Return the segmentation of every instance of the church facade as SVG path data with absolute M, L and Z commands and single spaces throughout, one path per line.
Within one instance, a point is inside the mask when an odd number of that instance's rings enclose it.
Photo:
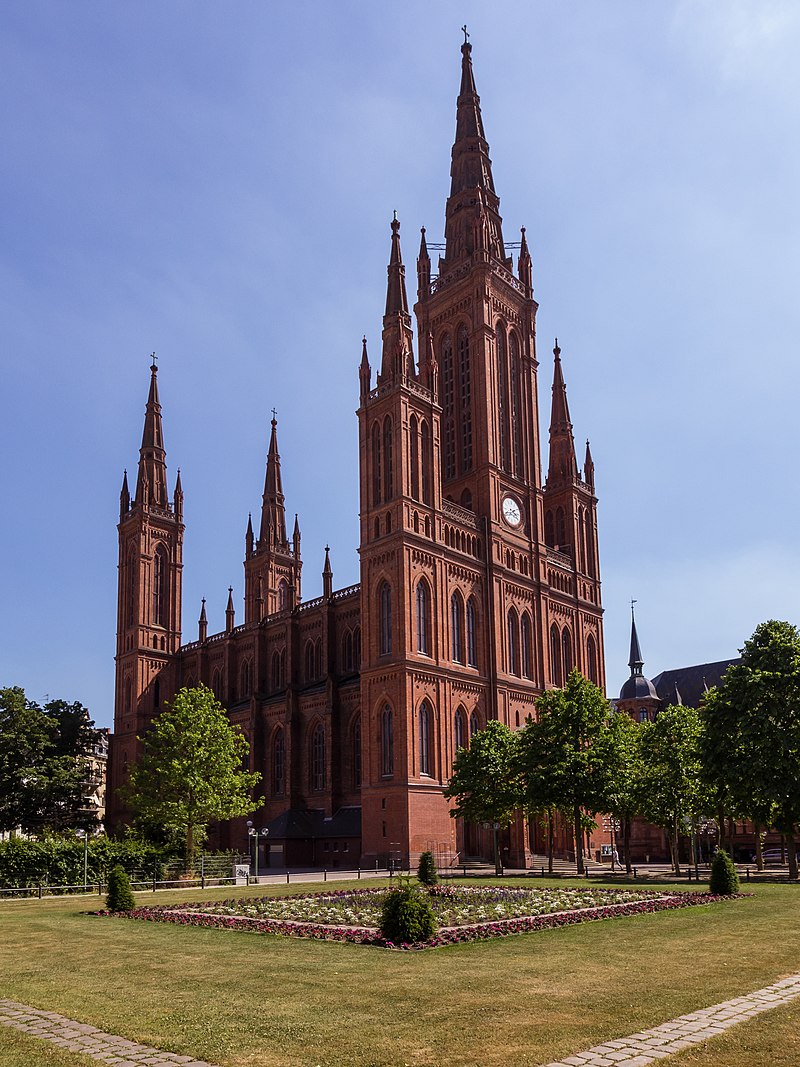
M 123 480 L 119 528 L 119 580 L 115 710 L 110 790 L 124 783 L 147 726 L 179 688 L 203 682 L 212 689 L 249 740 L 251 769 L 261 772 L 266 804 L 252 819 L 269 830 L 269 862 L 329 866 L 411 861 L 430 849 L 445 863 L 490 852 L 491 833 L 455 822 L 443 794 L 457 749 L 490 719 L 521 727 L 543 689 L 561 685 L 573 666 L 604 689 L 604 657 L 594 468 L 588 444 L 582 470 L 577 461 L 558 344 L 554 349 L 547 477 L 542 479 L 535 300 L 531 258 L 523 227 L 515 264 L 504 235 L 472 65 L 471 44 L 464 43 L 443 246 L 429 249 L 422 229 L 417 265 L 414 335 L 397 219 L 391 222 L 387 293 L 376 373 L 364 340 L 359 368 L 360 584 L 336 591 L 326 552 L 322 597 L 303 601 L 301 535 L 297 519 L 289 537 L 275 418 L 271 427 L 260 522 L 248 522 L 245 544 L 245 618 L 237 626 L 230 596 L 224 633 L 208 635 L 203 605 L 196 641 L 181 643 L 182 493 L 179 474 L 169 497 L 156 369 L 153 365 L 135 492 Z M 525 866 L 537 832 L 519 820 L 505 836 L 506 861 Z M 215 843 L 240 849 L 247 838 L 244 823 L 219 826 Z M 110 819 L 125 821 L 117 802 Z

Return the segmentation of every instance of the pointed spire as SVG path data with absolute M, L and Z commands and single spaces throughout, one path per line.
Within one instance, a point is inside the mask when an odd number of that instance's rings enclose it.
M 274 408 L 271 423 L 271 434 L 268 452 L 259 539 L 259 545 L 270 543 L 283 545 L 287 543 L 284 502 L 282 487 L 280 460 L 277 441 L 277 427 L 276 412 Z
M 152 357 L 150 386 L 146 409 L 140 456 L 135 500 L 138 505 L 153 506 L 168 508 L 165 455 L 163 444 L 162 422 L 157 383 L 157 368 L 155 352 Z
M 184 497 L 181 480 L 180 469 L 178 467 L 176 478 L 173 500 L 173 508 L 177 519 L 181 522 L 183 515 L 183 501 Z
M 629 666 L 631 669 L 631 675 L 641 675 L 644 663 L 639 642 L 638 635 L 636 627 L 634 607 L 635 601 L 631 601 L 631 636 Z
M 226 609 L 226 633 L 230 633 L 233 631 L 235 622 L 235 611 L 232 596 L 232 586 L 229 586 L 228 590 L 229 594 Z
M 301 538 L 301 534 L 299 524 L 298 514 L 296 512 L 295 515 L 293 533 L 293 544 L 299 553 L 299 549 Z
M 125 468 L 123 476 L 123 481 L 120 494 L 120 522 L 123 519 L 130 509 L 130 496 L 127 478 L 127 471 Z
M 417 259 L 418 291 L 417 289 L 418 299 L 422 300 L 430 294 L 430 285 L 431 263 L 427 248 L 426 237 L 426 230 L 424 226 L 421 229 L 421 237 L 419 253 Z
M 413 355 L 411 319 L 408 309 L 405 281 L 405 272 L 401 255 L 399 233 L 400 225 L 395 213 L 391 226 L 392 233 L 390 259 L 388 267 L 388 275 L 386 308 L 383 320 L 383 346 L 380 382 L 387 382 L 408 377 L 417 377 Z
M 208 627 L 206 611 L 206 602 L 205 598 L 202 598 L 200 616 L 198 622 L 198 640 L 202 642 L 207 639 L 207 629 Z
M 591 453 L 589 441 L 587 437 L 583 473 L 584 471 L 584 480 L 588 487 L 594 492 L 595 484 L 595 467 Z
M 368 358 L 367 351 L 367 340 L 365 335 L 362 339 L 362 351 L 359 369 L 360 393 L 360 397 L 362 405 L 367 402 L 371 388 L 371 369 Z
M 330 562 L 329 553 L 329 545 L 325 545 L 325 560 L 322 574 L 323 580 L 323 597 L 330 600 L 333 590 L 333 574 Z
M 254 552 L 254 533 L 252 523 L 252 514 L 248 513 L 248 522 L 246 532 L 246 559 L 251 558 Z
M 578 477 L 574 441 L 560 356 L 561 352 L 556 337 L 554 349 L 554 376 L 553 380 L 550 428 L 550 445 L 547 487 L 551 488 L 556 484 L 572 484 Z
M 462 47 L 461 82 L 457 105 L 456 131 L 451 160 L 451 187 L 446 209 L 445 245 L 445 272 L 457 262 L 479 250 L 506 263 L 498 196 L 495 192 L 488 144 L 485 137 L 478 94 L 476 89 L 472 65 L 472 45 L 466 39 Z
M 532 260 L 528 247 L 526 237 L 526 229 L 523 225 L 521 228 L 521 240 L 518 264 L 518 276 L 520 281 L 525 288 L 527 296 L 531 296 L 533 288 L 532 283 Z

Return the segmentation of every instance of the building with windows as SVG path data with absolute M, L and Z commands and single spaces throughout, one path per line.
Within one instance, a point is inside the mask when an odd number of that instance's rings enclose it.
M 231 590 L 224 633 L 209 635 L 203 604 L 196 641 L 183 644 L 181 626 L 182 492 L 179 475 L 169 498 L 156 370 L 153 365 L 135 493 L 123 480 L 119 528 L 119 600 L 112 789 L 124 782 L 143 730 L 178 688 L 202 682 L 210 686 L 249 739 L 252 768 L 262 773 L 266 804 L 253 818 L 270 827 L 270 862 L 327 864 L 415 859 L 424 849 L 437 852 L 441 861 L 490 854 L 492 832 L 455 823 L 443 795 L 457 749 L 491 718 L 519 728 L 545 688 L 561 685 L 573 666 L 605 686 L 594 467 L 588 444 L 582 469 L 577 462 L 560 349 L 554 345 L 547 478 L 542 478 L 535 301 L 526 231 L 512 244 L 505 239 L 473 73 L 471 44 L 464 43 L 443 245 L 429 245 L 423 227 L 416 264 L 416 353 L 397 218 L 391 224 L 387 295 L 375 370 L 364 339 L 359 368 L 360 584 L 336 591 L 326 550 L 321 598 L 303 601 L 300 524 L 288 535 L 276 423 L 272 419 L 260 524 L 248 522 L 244 545 L 245 620 L 236 626 Z M 524 866 L 536 832 L 520 819 L 505 835 L 506 860 Z M 219 844 L 242 845 L 243 824 L 219 827 Z

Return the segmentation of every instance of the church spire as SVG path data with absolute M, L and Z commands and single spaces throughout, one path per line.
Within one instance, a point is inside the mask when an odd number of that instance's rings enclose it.
M 405 377 L 416 377 L 412 344 L 411 318 L 409 313 L 405 282 L 405 271 L 401 254 L 399 234 L 400 224 L 395 214 L 390 226 L 392 233 L 390 259 L 388 267 L 387 295 L 383 326 L 383 348 L 380 381 L 398 380 Z
M 523 225 L 521 228 L 521 237 L 520 250 L 518 260 L 518 276 L 520 281 L 525 288 L 526 295 L 530 297 L 533 289 L 532 280 L 532 261 L 526 238 L 526 229 Z
M 207 639 L 208 625 L 206 610 L 206 602 L 205 598 L 202 598 L 201 605 L 201 611 L 198 623 L 198 638 L 201 643 Z
M 359 368 L 360 393 L 361 403 L 364 404 L 368 399 L 371 388 L 371 368 L 369 362 L 367 351 L 367 340 L 365 335 L 362 339 L 362 353 Z
M 325 545 L 325 557 L 322 575 L 323 581 L 323 596 L 327 599 L 331 598 L 333 590 L 333 574 L 330 561 L 329 552 L 329 545 Z
M 139 463 L 135 502 L 140 505 L 168 508 L 165 455 L 163 444 L 162 422 L 157 383 L 157 367 L 155 354 L 152 356 L 150 387 L 146 409 Z
M 417 259 L 418 291 L 418 299 L 423 299 L 429 295 L 430 291 L 431 262 L 427 247 L 426 236 L 426 230 L 424 226 L 421 229 L 421 236 L 419 253 Z
M 632 676 L 641 675 L 644 663 L 642 655 L 635 620 L 634 605 L 636 601 L 631 601 L 631 630 L 630 653 L 629 664 Z
M 591 453 L 589 441 L 587 437 L 583 473 L 583 478 L 590 490 L 594 493 L 595 483 L 595 467 Z
M 499 199 L 495 191 L 488 143 L 484 134 L 479 97 L 476 90 L 472 64 L 472 48 L 465 30 L 465 43 L 461 46 L 462 60 L 461 83 L 457 104 L 456 131 L 451 158 L 451 187 L 446 209 L 445 239 L 446 243 L 444 274 L 457 261 L 481 252 L 507 263 L 502 233 L 502 222 L 499 212 Z
M 551 488 L 558 483 L 570 484 L 577 478 L 577 468 L 574 441 L 560 356 L 561 352 L 556 338 L 554 349 L 554 374 L 552 392 L 551 418 L 549 431 L 550 439 L 549 461 L 547 487 Z
M 124 518 L 130 508 L 130 496 L 127 477 L 127 471 L 125 468 L 123 476 L 123 481 L 120 496 L 120 522 Z
M 235 611 L 232 594 L 232 586 L 229 586 L 228 592 L 229 594 L 226 609 L 226 632 L 230 634 L 233 630 L 235 625 Z
M 267 461 L 259 541 L 265 545 L 269 542 L 282 545 L 287 544 L 284 502 L 282 487 L 280 460 L 277 441 L 277 426 L 276 413 L 273 408 L 273 417 L 271 421 L 271 433 Z

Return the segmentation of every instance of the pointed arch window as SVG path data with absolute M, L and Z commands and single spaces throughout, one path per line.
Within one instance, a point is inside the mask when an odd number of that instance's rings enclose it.
M 430 430 L 427 421 L 422 420 L 420 433 L 421 441 L 421 483 L 422 499 L 424 503 L 430 505 L 431 501 L 431 467 L 432 463 Z
M 466 748 L 468 741 L 466 731 L 466 718 L 463 708 L 459 707 L 456 711 L 454 719 L 454 748 L 457 753 L 459 748 Z
M 594 578 L 597 576 L 594 549 L 594 540 L 591 515 L 588 508 L 584 513 L 584 532 L 586 547 L 586 552 L 587 572 L 589 576 Z
M 559 506 L 556 511 L 556 547 L 563 551 L 567 544 L 567 540 L 565 516 L 563 508 Z
M 222 692 L 223 686 L 221 669 L 215 669 L 212 678 L 212 691 L 215 697 L 218 701 L 222 701 Z
M 321 638 L 318 638 L 315 643 L 314 650 L 314 677 L 318 679 L 323 676 L 322 655 L 322 642 Z
M 360 627 L 356 627 L 353 636 L 353 666 L 356 671 L 360 671 L 361 659 L 361 631 Z
M 393 712 L 388 704 L 383 707 L 381 715 L 381 774 L 386 777 L 394 774 L 394 747 L 393 724 Z
M 473 459 L 472 414 L 470 349 L 469 338 L 466 327 L 461 326 L 458 333 L 459 385 L 460 407 L 460 432 L 461 474 L 466 473 L 472 469 Z
M 452 658 L 454 662 L 464 663 L 464 604 L 463 599 L 459 591 L 455 591 L 451 597 L 451 630 Z
M 164 626 L 166 617 L 167 567 L 166 552 L 161 544 L 156 549 L 154 556 L 153 567 L 153 625 Z
M 587 640 L 587 674 L 589 681 L 596 685 L 598 684 L 597 655 L 597 649 L 594 637 L 590 634 Z
M 553 514 L 549 509 L 545 514 L 545 541 L 547 546 L 551 548 L 555 546 L 555 528 Z
M 316 677 L 315 666 L 315 653 L 314 644 L 311 640 L 307 640 L 304 650 L 305 666 L 305 681 L 308 682 L 312 680 Z
M 424 701 L 419 709 L 418 718 L 419 752 L 419 766 L 421 775 L 431 775 L 431 768 L 430 735 L 432 723 L 432 712 L 428 702 Z
M 586 548 L 585 525 L 585 513 L 582 507 L 578 513 L 578 527 L 579 549 L 580 568 L 583 573 L 587 573 L 587 557 Z
M 409 422 L 409 439 L 410 470 L 409 472 L 410 494 L 413 500 L 420 500 L 419 428 L 416 415 L 412 415 Z
M 373 484 L 373 505 L 380 505 L 381 501 L 382 473 L 381 440 L 381 432 L 379 424 L 376 422 L 373 427 L 372 434 L 372 462 Z
M 552 623 L 550 631 L 550 640 L 551 680 L 553 685 L 558 688 L 563 687 L 563 678 L 561 666 L 561 639 L 559 629 L 556 623 Z
M 279 727 L 274 734 L 272 750 L 272 777 L 273 793 L 276 795 L 283 795 L 285 791 L 285 745 L 283 728 Z
M 474 597 L 470 597 L 467 602 L 466 609 L 466 642 L 467 662 L 469 666 L 477 667 L 478 663 L 477 656 L 477 638 L 476 615 L 476 606 Z
M 511 447 L 514 472 L 518 478 L 524 477 L 522 451 L 522 424 L 521 397 L 522 389 L 518 339 L 512 329 L 509 337 L 510 359 L 511 417 Z
M 353 633 L 348 629 L 344 634 L 342 646 L 342 664 L 344 672 L 350 672 L 353 668 Z
M 160 683 L 159 679 L 155 679 L 153 686 L 153 706 L 155 710 L 159 709 L 160 705 Z
M 241 688 L 240 697 L 243 699 L 249 697 L 252 692 L 252 665 L 250 659 L 246 659 L 242 665 L 241 678 Z
M 511 675 L 519 675 L 519 619 L 516 611 L 513 607 L 508 611 L 507 620 L 508 646 L 508 670 Z
M 391 588 L 387 582 L 383 582 L 380 587 L 379 594 L 380 640 L 380 655 L 389 655 L 392 651 L 392 605 Z
M 384 501 L 392 500 L 393 494 L 393 430 L 391 417 L 387 416 L 384 422 L 383 432 L 384 468 Z
M 312 732 L 311 745 L 311 789 L 318 792 L 325 788 L 326 780 L 325 753 L 325 732 L 324 727 L 321 723 L 317 723 Z
M 431 655 L 430 638 L 430 594 L 428 585 L 424 579 L 419 579 L 416 590 L 416 617 L 417 639 L 417 651 L 422 654 Z
M 285 611 L 288 607 L 288 584 L 285 579 L 281 579 L 278 588 L 278 611 Z
M 564 685 L 568 676 L 573 667 L 573 653 L 571 635 L 569 629 L 565 626 L 562 632 L 562 647 L 563 671 Z
M 362 760 L 361 737 L 361 718 L 359 714 L 354 721 L 352 732 L 352 779 L 354 787 L 360 787 L 362 779 Z
M 469 730 L 470 742 L 480 728 L 477 712 L 473 711 L 470 716 L 469 725 Z
M 136 565 L 135 554 L 132 549 L 128 556 L 127 575 L 128 626 L 135 624 L 136 615 L 135 608 L 136 578 Z
M 500 442 L 500 467 L 506 471 L 510 471 L 510 453 L 508 436 L 508 370 L 506 356 L 506 350 L 505 329 L 502 323 L 498 323 L 496 327 L 495 341 L 496 347 L 496 362 L 498 401 L 498 426 Z
M 526 611 L 522 616 L 521 623 L 521 648 L 522 674 L 524 678 L 532 679 L 532 633 L 531 620 L 529 615 Z
M 442 341 L 440 359 L 442 378 L 442 430 L 443 458 L 442 462 L 443 478 L 446 482 L 456 476 L 456 420 L 454 366 L 452 341 L 450 335 L 445 335 Z

